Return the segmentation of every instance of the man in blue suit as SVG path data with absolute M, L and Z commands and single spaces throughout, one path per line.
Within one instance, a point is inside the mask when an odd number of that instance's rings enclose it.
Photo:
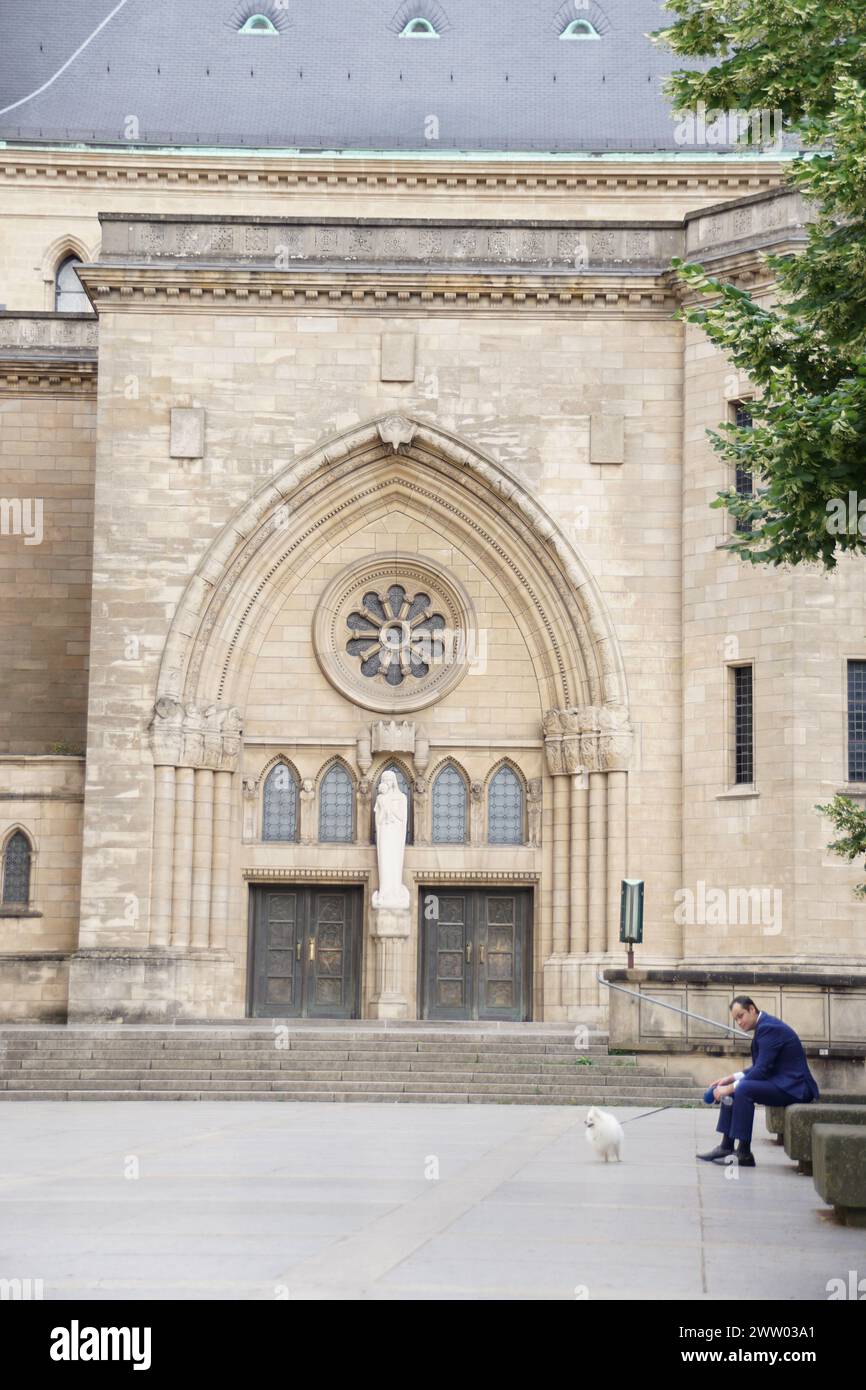
M 711 1151 L 697 1156 L 704 1160 L 721 1164 L 731 1162 L 733 1154 L 739 1166 L 755 1167 L 755 1160 L 750 1147 L 756 1103 L 768 1106 L 782 1107 L 796 1103 L 808 1103 L 818 1099 L 819 1090 L 808 1066 L 802 1043 L 793 1029 L 777 1018 L 760 1011 L 749 996 L 737 996 L 730 1006 L 733 1021 L 738 1028 L 753 1034 L 751 1047 L 752 1067 L 712 1082 L 705 1099 L 721 1102 L 717 1131 L 722 1135 L 721 1143 Z

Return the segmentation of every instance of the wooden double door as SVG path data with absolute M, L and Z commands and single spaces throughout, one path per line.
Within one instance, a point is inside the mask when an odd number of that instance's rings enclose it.
M 419 952 L 421 1016 L 428 1019 L 522 1021 L 530 1017 L 532 890 L 442 889 L 433 886 L 420 890 Z
M 254 1017 L 296 1017 L 351 1018 L 359 1016 L 362 903 L 362 888 L 336 886 L 264 885 L 251 888 L 250 1015 Z

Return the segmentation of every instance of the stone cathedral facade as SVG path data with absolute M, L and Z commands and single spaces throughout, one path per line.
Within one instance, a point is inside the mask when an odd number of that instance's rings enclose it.
M 844 562 L 835 574 L 752 570 L 730 555 L 731 518 L 708 503 L 731 483 L 705 432 L 747 414 L 751 387 L 676 313 L 682 301 L 671 257 L 696 259 L 765 297 L 774 293 L 763 256 L 802 244 L 806 210 L 784 187 L 781 156 L 668 149 L 590 155 L 314 153 L 29 143 L 22 133 L 1 148 L 0 461 L 3 499 L 0 712 L 0 1018 L 129 1021 L 290 1017 L 605 1022 L 609 996 L 598 975 L 625 962 L 618 929 L 621 879 L 645 881 L 645 938 L 634 979 L 723 1017 L 731 988 L 746 984 L 813 1039 L 858 1037 L 851 991 L 866 954 L 858 871 L 827 852 L 828 827 L 813 807 L 839 790 L 866 793 L 858 710 L 866 697 L 866 608 L 861 568 Z M 386 769 L 410 799 L 405 879 L 413 903 L 407 926 L 382 923 L 370 908 L 377 875 L 372 805 Z

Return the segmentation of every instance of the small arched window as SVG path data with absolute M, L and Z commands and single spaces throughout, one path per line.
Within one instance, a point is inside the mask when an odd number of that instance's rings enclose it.
M 415 17 L 417 18 L 410 19 L 401 32 L 401 37 L 426 38 L 438 38 L 439 35 L 432 22 L 425 18 Z
M 592 23 L 586 19 L 577 19 L 570 22 L 560 36 L 564 40 L 600 40 L 600 34 Z
M 29 906 L 32 853 L 30 841 L 23 831 L 17 830 L 7 839 L 2 858 L 2 905 L 7 906 L 24 907 Z
M 412 788 L 399 764 L 391 763 L 382 769 L 376 784 L 373 800 L 373 808 L 381 783 L 381 779 L 385 772 L 389 771 L 394 773 L 400 790 L 407 798 L 407 825 L 406 844 L 413 844 L 413 807 Z M 372 843 L 376 843 L 375 814 L 372 818 L 372 833 L 371 837 Z
M 490 783 L 488 794 L 488 843 L 518 845 L 524 843 L 524 803 L 523 790 L 520 780 L 510 767 L 504 765 L 496 773 Z
M 265 781 L 263 797 L 263 825 L 262 838 L 266 841 L 296 842 L 299 837 L 299 809 L 298 782 L 292 770 L 284 763 L 279 763 L 272 768 Z
M 321 783 L 319 813 L 319 840 L 326 843 L 352 843 L 354 835 L 354 796 L 352 782 L 346 770 L 339 764 L 334 764 L 327 772 Z
M 432 791 L 432 842 L 438 844 L 465 843 L 467 827 L 467 793 L 465 781 L 455 767 L 449 764 L 436 776 Z
M 76 266 L 81 263 L 80 258 L 70 255 L 58 267 L 55 278 L 55 311 L 62 313 L 92 313 L 91 305 L 76 272 Z
M 254 14 L 247 19 L 238 32 L 242 34 L 255 34 L 278 35 L 278 30 L 270 18 L 262 14 Z

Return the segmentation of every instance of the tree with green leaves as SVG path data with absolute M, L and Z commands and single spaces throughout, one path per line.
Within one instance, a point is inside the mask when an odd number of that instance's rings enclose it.
M 866 854 L 866 812 L 849 797 L 838 793 L 830 803 L 817 806 L 816 810 L 828 816 L 838 833 L 838 837 L 829 843 L 828 848 L 850 862 Z M 857 897 L 866 898 L 866 883 L 861 883 L 853 889 Z
M 702 266 L 674 262 L 685 285 L 702 298 L 682 310 L 685 320 L 700 325 L 755 386 L 751 429 L 724 424 L 710 434 L 719 455 L 759 480 L 754 498 L 725 491 L 714 503 L 750 525 L 737 531 L 730 544 L 743 560 L 771 566 L 815 561 L 834 569 L 839 553 L 866 551 L 866 3 L 837 0 L 668 0 L 677 22 L 652 36 L 686 58 L 710 59 L 709 67 L 673 74 L 668 91 L 677 110 L 780 111 L 786 132 L 798 136 L 804 152 L 792 161 L 789 180 L 815 208 L 806 246 L 799 254 L 768 257 L 780 292 L 776 308 L 760 306 L 749 293 L 707 275 Z

